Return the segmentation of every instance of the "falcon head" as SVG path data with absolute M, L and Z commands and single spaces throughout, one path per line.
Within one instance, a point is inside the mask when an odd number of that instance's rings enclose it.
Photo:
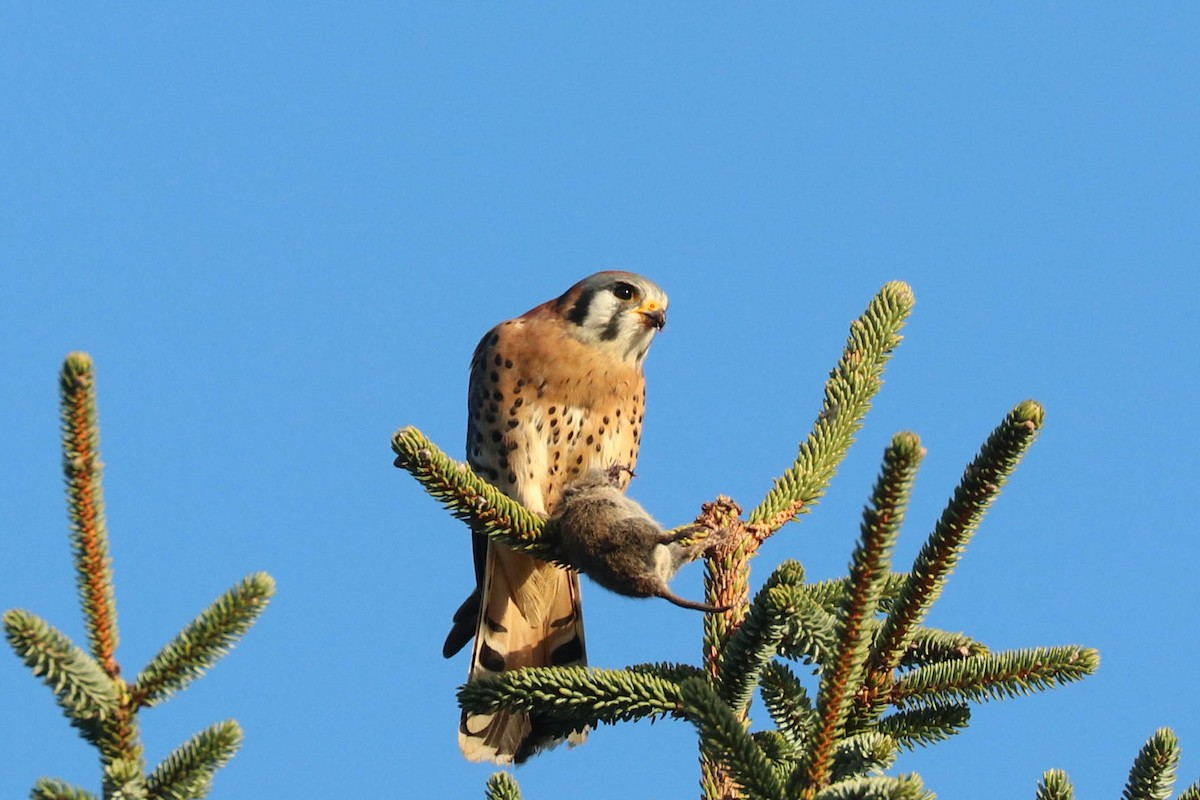
M 621 271 L 605 271 L 589 276 L 573 286 L 556 301 L 558 311 L 564 317 L 573 336 L 621 361 L 640 363 L 644 358 L 655 334 L 665 326 L 668 296 L 656 283 L 640 275 Z

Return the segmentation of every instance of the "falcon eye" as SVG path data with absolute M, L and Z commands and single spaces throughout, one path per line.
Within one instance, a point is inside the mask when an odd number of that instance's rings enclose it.
M 623 282 L 619 282 L 614 287 L 612 291 L 617 298 L 623 301 L 631 300 L 637 294 L 637 290 L 630 284 Z

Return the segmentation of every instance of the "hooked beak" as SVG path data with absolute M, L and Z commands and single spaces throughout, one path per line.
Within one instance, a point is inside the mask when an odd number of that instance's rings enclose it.
M 647 327 L 652 327 L 659 332 L 665 327 L 666 321 L 666 310 L 655 301 L 650 301 L 635 310 L 643 316 L 643 320 Z

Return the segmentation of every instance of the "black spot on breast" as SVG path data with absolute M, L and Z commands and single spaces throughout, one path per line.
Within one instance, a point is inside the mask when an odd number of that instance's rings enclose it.
M 493 430 L 490 435 L 491 441 L 498 443 L 502 440 L 502 436 L 501 432 L 497 430 Z
M 494 357 L 494 364 L 497 366 L 501 365 L 503 358 L 498 352 Z
M 594 440 L 594 436 L 590 434 L 589 434 L 586 439 L 586 444 L 590 445 L 593 444 Z
M 520 425 L 520 420 L 512 419 L 507 422 L 507 428 L 510 430 L 514 429 Z
M 504 361 L 504 366 L 506 369 L 510 369 L 513 367 L 513 363 L 511 359 L 506 358 Z
M 509 472 L 507 476 L 508 482 L 511 484 L 515 484 L 517 479 L 517 475 L 513 472 Z
M 489 380 L 493 383 L 499 383 L 499 374 L 495 371 L 491 371 L 489 375 Z

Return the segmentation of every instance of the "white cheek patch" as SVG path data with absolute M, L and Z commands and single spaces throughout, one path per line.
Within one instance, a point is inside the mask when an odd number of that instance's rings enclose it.
M 589 340 L 598 339 L 613 319 L 619 312 L 619 300 L 608 291 L 593 293 L 582 327 Z

